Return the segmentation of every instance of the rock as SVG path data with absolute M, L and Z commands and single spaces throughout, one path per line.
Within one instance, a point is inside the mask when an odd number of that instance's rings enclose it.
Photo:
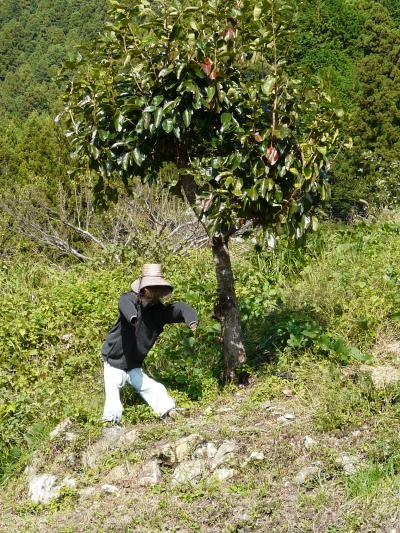
M 72 424 L 70 418 L 66 418 L 61 422 L 50 432 L 49 436 L 50 440 L 53 440 L 58 437 L 61 436 L 67 432 L 67 430 L 71 428 Z
M 400 369 L 393 366 L 378 366 L 362 365 L 360 370 L 367 372 L 371 375 L 372 382 L 377 389 L 381 389 L 388 385 L 396 384 L 396 383 L 400 382 Z
M 76 486 L 76 481 L 75 479 L 70 477 L 65 477 L 67 478 L 64 478 L 60 486 L 60 488 L 65 487 L 75 488 Z
M 263 452 L 253 451 L 242 464 L 241 466 L 242 468 L 246 467 L 249 463 L 255 463 L 263 461 L 265 458 L 264 454 Z
M 40 475 L 33 476 L 29 483 L 29 496 L 31 500 L 35 503 L 45 504 L 52 500 L 60 495 L 60 487 L 56 485 L 57 477 L 53 475 L 49 474 L 44 474 Z
M 165 465 L 171 466 L 177 463 L 179 463 L 189 458 L 193 451 L 195 447 L 203 438 L 197 434 L 193 434 L 186 437 L 180 439 L 174 443 L 169 443 L 161 448 L 156 452 L 156 456 L 161 463 Z
M 187 483 L 191 483 L 201 477 L 203 470 L 204 466 L 201 460 L 196 459 L 184 462 L 178 465 L 175 469 L 174 473 L 172 477 L 172 483 L 175 485 Z
M 236 473 L 235 469 L 219 468 L 214 471 L 212 477 L 215 479 L 220 482 L 226 481 L 227 480 L 233 477 Z
M 316 443 L 316 442 L 312 437 L 307 435 L 304 439 L 304 445 L 306 449 L 309 449 L 313 447 Z
M 293 391 L 290 389 L 285 389 L 282 391 L 285 396 L 288 397 L 293 397 Z
M 298 472 L 294 479 L 295 483 L 299 484 L 299 485 L 303 484 L 312 479 L 320 472 L 320 468 L 317 466 L 313 465 L 302 468 L 299 472 Z
M 336 461 L 338 465 L 342 466 L 345 474 L 349 476 L 354 474 L 358 471 L 358 467 L 357 464 L 360 460 L 356 457 L 352 457 L 344 453 L 339 456 L 339 457 Z
M 181 462 L 187 459 L 191 454 L 194 448 L 202 439 L 200 435 L 197 434 L 193 434 L 178 440 L 175 445 L 175 449 L 177 461 Z
M 113 450 L 123 448 L 129 446 L 137 437 L 137 433 L 135 429 L 128 432 L 125 432 L 124 428 L 117 426 L 103 428 L 103 434 L 101 438 L 85 450 L 82 455 L 82 462 L 84 466 L 91 468 L 95 467 L 96 465 L 103 456 Z
M 121 482 L 132 476 L 134 473 L 134 469 L 130 463 L 126 462 L 124 464 L 118 465 L 111 469 L 108 473 L 103 479 L 107 484 L 111 484 Z
M 31 500 L 35 503 L 47 504 L 50 501 L 60 496 L 60 492 L 63 487 L 76 487 L 76 480 L 69 477 L 64 478 L 61 483 L 57 484 L 57 476 L 50 474 L 42 474 L 40 475 L 36 475 L 31 478 L 29 482 L 29 489 L 28 493 Z
M 193 455 L 195 458 L 206 459 L 210 459 L 214 458 L 217 452 L 217 449 L 214 443 L 210 442 L 209 442 L 204 445 L 196 449 Z
M 217 409 L 217 413 L 225 413 L 234 411 L 234 409 L 229 407 L 221 407 Z
M 297 417 L 292 413 L 287 413 L 283 415 L 285 419 L 289 420 L 293 420 Z
M 281 422 L 290 422 L 294 420 L 296 418 L 294 414 L 292 413 L 287 413 L 283 415 L 278 417 L 277 420 Z
M 155 461 L 149 461 L 143 465 L 139 474 L 139 485 L 145 487 L 154 485 L 160 482 L 161 478 L 161 472 L 158 463 Z
M 218 448 L 217 452 L 211 462 L 211 470 L 215 470 L 217 468 L 226 461 L 232 457 L 232 453 L 237 448 L 235 442 L 231 441 L 226 441 Z
M 101 487 L 102 491 L 108 494 L 115 494 L 119 492 L 119 488 L 114 485 L 108 484 L 103 484 Z
M 132 444 L 137 438 L 137 432 L 136 430 L 132 430 L 126 433 L 125 433 L 121 436 L 119 441 L 120 445 L 126 446 Z
M 85 487 L 81 489 L 78 491 L 78 495 L 83 498 L 89 498 L 95 495 L 96 493 L 97 492 L 95 487 L 89 486 L 90 487 Z
M 265 457 L 263 452 L 253 451 L 250 455 L 248 459 L 249 462 L 257 462 L 262 461 L 266 458 Z
M 70 341 L 73 337 L 74 336 L 73 333 L 68 333 L 66 334 L 65 334 L 61 336 L 61 340 L 64 340 L 62 341 L 66 342 Z
M 260 406 L 262 409 L 269 410 L 271 409 L 273 405 L 271 401 L 269 401 L 262 403 Z

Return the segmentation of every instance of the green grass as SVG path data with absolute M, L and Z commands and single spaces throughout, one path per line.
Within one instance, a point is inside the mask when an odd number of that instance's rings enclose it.
M 251 467 L 230 485 L 229 493 L 242 495 L 254 511 L 249 520 L 257 524 L 260 502 L 272 491 L 272 514 L 284 504 L 277 491 L 278 480 L 294 475 L 293 464 L 304 449 L 301 444 L 305 434 L 312 434 L 319 446 L 306 452 L 309 461 L 319 461 L 324 465 L 320 480 L 307 486 L 298 503 L 305 513 L 347 502 L 348 512 L 337 531 L 357 531 L 378 509 L 384 494 L 390 499 L 399 478 L 400 450 L 397 444 L 400 415 L 400 386 L 392 385 L 377 391 L 362 364 L 398 364 L 389 348 L 400 339 L 400 224 L 395 218 L 371 224 L 361 223 L 348 227 L 326 224 L 302 252 L 283 245 L 274 252 L 256 254 L 242 245 L 233 244 L 232 255 L 249 356 L 248 366 L 254 383 L 230 414 L 218 415 L 218 408 L 234 401 L 237 390 L 219 384 L 221 369 L 217 329 L 211 317 L 215 287 L 212 259 L 208 250 L 198 251 L 184 258 L 166 258 L 166 273 L 177 288 L 176 297 L 190 302 L 199 310 L 201 321 L 196 337 L 178 325 L 168 329 L 148 359 L 147 370 L 167 384 L 182 406 L 189 407 L 193 415 L 205 411 L 200 431 L 218 434 L 218 439 L 274 439 L 265 470 Z M 7 483 L 24 468 L 35 448 L 48 455 L 49 462 L 53 461 L 53 450 L 46 451 L 48 433 L 57 422 L 68 415 L 80 430 L 82 439 L 75 445 L 83 448 L 98 432 L 103 396 L 100 350 L 101 341 L 116 316 L 116 300 L 141 268 L 136 262 L 92 267 L 81 265 L 59 267 L 42 259 L 24 264 L 20 257 L 0 264 L 0 288 L 5 319 L 0 325 L 0 346 L 3 356 L 0 365 L 0 477 Z M 150 411 L 133 392 L 126 390 L 123 394 L 125 423 L 142 427 L 142 445 L 132 447 L 131 458 L 134 463 L 148 446 L 160 439 L 176 437 L 186 424 L 177 429 L 157 424 Z M 262 403 L 290 401 L 283 394 L 284 389 L 292 389 L 296 419 L 291 426 L 275 426 L 274 417 L 263 410 Z M 215 495 L 216 488 L 202 486 L 180 495 L 181 514 L 179 520 L 183 527 L 198 527 L 186 509 Z M 337 440 L 340 451 L 362 457 L 359 471 L 348 479 L 336 464 L 338 450 L 331 446 Z M 118 454 L 105 459 L 96 473 L 88 473 L 88 482 L 122 459 Z M 60 338 L 65 333 L 74 333 L 69 346 Z M 283 439 L 293 439 L 294 447 L 277 445 Z M 238 411 L 243 424 L 230 420 Z M 185 432 L 195 431 L 188 421 Z M 168 494 L 163 495 L 164 501 L 171 505 Z M 353 517 L 359 509 L 362 521 Z M 147 523 L 142 515 L 137 524 Z M 154 516 L 154 524 L 162 518 Z

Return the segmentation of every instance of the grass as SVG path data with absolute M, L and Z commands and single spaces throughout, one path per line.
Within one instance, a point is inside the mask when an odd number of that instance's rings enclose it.
M 205 251 L 187 259 L 182 268 L 169 257 L 167 266 L 183 300 L 197 295 L 193 304 L 201 309 L 202 325 L 194 344 L 182 329 L 171 327 L 149 360 L 149 370 L 161 378 L 176 395 L 180 405 L 189 407 L 189 416 L 171 424 L 158 422 L 132 392 L 124 391 L 125 423 L 138 429 L 140 436 L 128 452 L 118 451 L 105 456 L 95 469 L 83 469 L 78 462 L 69 472 L 78 478 L 78 488 L 99 483 L 112 467 L 126 460 L 134 463 L 143 461 L 157 445 L 196 432 L 213 442 L 233 440 L 237 443 L 236 476 L 224 484 L 206 479 L 193 486 L 174 488 L 169 483 L 171 471 L 164 468 L 162 483 L 154 488 L 123 491 L 118 512 L 112 495 L 81 501 L 73 492 L 51 506 L 32 506 L 26 502 L 26 481 L 18 477 L 36 449 L 43 468 L 67 469 L 62 459 L 72 453 L 78 458 L 89 442 L 100 434 L 98 418 L 102 405 L 102 380 L 97 351 L 102 335 L 115 313 L 115 298 L 129 275 L 132 264 L 90 272 L 83 266 L 66 269 L 45 265 L 46 276 L 40 275 L 40 265 L 30 265 L 28 274 L 21 268 L 2 267 L 2 294 L 6 318 L 11 316 L 22 294 L 29 311 L 18 318 L 16 335 L 12 339 L 7 325 L 0 325 L 0 346 L 6 357 L 0 367 L 0 434 L 10 457 L 1 459 L 5 486 L 1 498 L 3 513 L 0 530 L 69 531 L 75 522 L 82 531 L 176 531 L 238 531 L 315 532 L 390 531 L 396 524 L 400 475 L 400 385 L 394 384 L 377 390 L 364 364 L 399 366 L 400 326 L 400 225 L 396 218 L 371 224 L 361 223 L 348 227 L 328 225 L 310 241 L 303 254 L 283 246 L 274 254 L 250 254 L 239 247 L 233 247 L 234 266 L 250 358 L 251 384 L 247 389 L 221 388 L 218 382 L 217 346 L 210 316 L 214 286 L 211 259 Z M 80 438 L 67 448 L 47 440 L 48 432 L 65 416 L 70 416 Z M 319 464 L 320 474 L 300 487 L 293 481 L 299 470 L 311 464 Z M 357 457 L 358 471 L 348 477 L 338 462 L 341 454 Z M 240 468 L 245 458 L 254 450 L 263 451 L 266 461 Z M 74 331 L 71 349 L 64 346 L 59 335 Z M 286 423 L 277 419 L 281 413 L 293 413 L 296 419 Z M 310 448 L 305 445 L 305 436 L 312 436 L 315 442 Z M 12 388 L 6 375 L 12 365 Z M 23 504 L 13 512 L 18 496 Z M 24 365 L 31 370 L 31 378 L 24 370 Z

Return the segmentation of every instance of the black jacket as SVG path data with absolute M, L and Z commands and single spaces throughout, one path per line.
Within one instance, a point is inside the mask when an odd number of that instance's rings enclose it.
M 119 301 L 119 318 L 108 334 L 102 348 L 103 361 L 108 361 L 111 366 L 124 370 L 128 370 L 141 366 L 144 359 L 162 331 L 165 324 L 171 323 L 184 322 L 189 326 L 193 322 L 197 322 L 197 312 L 190 306 L 182 302 L 176 302 L 165 305 L 161 303 L 153 304 L 144 307 L 140 304 L 136 293 L 131 291 L 123 294 Z

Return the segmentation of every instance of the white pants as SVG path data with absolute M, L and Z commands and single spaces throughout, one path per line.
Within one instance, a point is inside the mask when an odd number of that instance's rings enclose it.
M 120 398 L 120 391 L 124 386 L 127 383 L 134 388 L 157 415 L 162 416 L 175 407 L 175 401 L 169 396 L 165 386 L 157 382 L 145 374 L 141 368 L 135 368 L 126 372 L 126 371 L 112 367 L 108 362 L 104 362 L 105 403 L 102 420 L 107 421 L 119 422 L 122 416 L 123 408 Z

